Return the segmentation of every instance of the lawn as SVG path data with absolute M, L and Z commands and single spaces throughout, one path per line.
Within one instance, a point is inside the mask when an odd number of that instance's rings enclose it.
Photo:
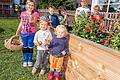
M 22 67 L 22 55 L 21 51 L 17 51 L 13 52 L 9 50 L 4 47 L 4 40 L 11 37 L 11 36 L 15 34 L 17 27 L 19 23 L 19 19 L 0 19 L 0 80 L 48 80 L 46 79 L 48 75 L 47 74 L 41 77 L 41 79 L 38 78 L 40 77 L 36 76 L 38 75 L 32 76 L 31 72 L 32 68 L 31 67 L 27 68 Z M 34 48 L 33 60 L 35 61 L 36 52 Z

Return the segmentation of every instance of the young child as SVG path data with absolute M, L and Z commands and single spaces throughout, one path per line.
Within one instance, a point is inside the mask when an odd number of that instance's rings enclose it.
M 34 35 L 36 31 L 36 23 L 39 16 L 39 13 L 34 11 L 35 7 L 35 5 L 33 1 L 29 1 L 31 2 L 26 2 L 25 8 L 26 10 L 22 12 L 21 13 L 20 18 L 21 16 L 21 20 L 19 24 L 18 28 L 16 32 L 16 36 L 17 36 L 21 35 L 22 39 L 23 45 L 24 46 L 22 50 L 23 56 L 23 67 L 27 67 L 27 66 L 31 67 L 32 65 L 32 60 L 33 50 L 34 42 L 33 44 Z
M 76 23 L 77 21 L 78 16 L 83 14 L 85 14 L 83 13 L 88 14 L 89 11 L 90 13 L 90 9 L 86 7 L 86 2 L 87 1 L 83 0 L 81 2 L 81 7 L 78 7 L 76 10 L 75 15 L 75 19 Z
M 59 26 L 59 20 L 57 16 L 58 15 L 55 15 L 54 11 L 55 13 L 55 7 L 53 6 L 49 6 L 48 10 L 49 9 L 48 15 L 47 13 L 47 17 L 49 21 L 49 26 L 53 27 L 54 29 L 58 24 Z
M 36 33 L 34 38 L 34 42 L 37 47 L 37 52 L 36 61 L 32 70 L 32 74 L 34 75 L 41 64 L 42 68 L 41 66 L 40 76 L 41 75 L 45 73 L 48 62 L 48 56 L 47 51 L 46 40 L 52 40 L 52 36 L 49 30 L 48 29 L 48 21 L 46 17 L 45 16 L 41 16 L 39 23 L 40 23 L 40 30 L 37 32 Z
M 67 46 L 69 46 L 67 44 L 68 42 L 66 38 L 66 37 L 68 33 L 66 27 L 63 25 L 59 25 L 55 28 L 56 32 L 56 36 L 53 36 L 53 38 L 51 42 L 47 44 L 50 44 L 48 46 L 50 50 L 50 69 L 49 76 L 48 80 L 53 80 L 54 74 L 54 72 L 56 76 L 56 80 L 60 80 L 60 74 L 63 63 L 64 56 L 66 55 L 68 50 Z
M 94 13 L 93 11 L 91 16 L 93 17 L 97 17 L 95 18 L 99 21 L 103 18 L 103 14 L 100 13 L 100 9 L 99 5 L 95 5 L 94 8 Z
M 59 15 L 58 16 L 60 25 L 64 24 L 66 27 L 68 26 L 68 22 L 67 17 L 68 19 L 67 13 L 65 7 L 61 6 L 60 6 L 58 11 L 59 13 Z

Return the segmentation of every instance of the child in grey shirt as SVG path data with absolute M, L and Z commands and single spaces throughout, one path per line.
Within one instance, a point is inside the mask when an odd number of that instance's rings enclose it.
M 42 16 L 39 21 L 40 25 L 40 30 L 36 32 L 34 39 L 34 43 L 37 47 L 37 52 L 36 61 L 32 70 L 32 74 L 34 75 L 41 64 L 42 68 L 41 66 L 40 76 L 41 75 L 45 73 L 48 62 L 48 57 L 46 44 L 46 40 L 51 40 L 52 38 L 51 32 L 48 30 L 48 21 L 45 16 Z

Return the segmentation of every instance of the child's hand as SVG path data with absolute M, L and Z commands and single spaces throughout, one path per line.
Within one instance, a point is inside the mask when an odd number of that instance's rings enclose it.
M 17 31 L 15 35 L 18 36 L 21 34 Z
M 16 33 L 16 36 L 18 36 L 20 35 Z
M 32 23 L 34 18 L 33 15 L 30 15 L 29 18 L 29 22 Z
M 48 39 L 45 40 L 45 42 L 48 46 L 49 45 L 51 41 L 52 40 L 48 38 Z
M 52 24 L 52 20 L 49 21 L 50 27 Z
M 63 56 L 64 55 L 67 53 L 64 51 L 61 52 Z
M 36 45 L 39 46 L 43 43 L 41 41 L 37 41 Z

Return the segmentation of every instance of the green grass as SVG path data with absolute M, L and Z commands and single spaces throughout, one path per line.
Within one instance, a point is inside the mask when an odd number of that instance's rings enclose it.
M 22 65 L 22 55 L 21 51 L 17 51 L 13 52 L 9 50 L 4 47 L 4 40 L 11 37 L 13 34 L 14 36 L 17 29 L 17 27 L 19 23 L 19 19 L 0 19 L 0 80 L 47 80 L 47 76 L 48 76 L 47 74 L 41 77 L 43 78 L 39 79 L 39 77 L 37 75 L 33 76 L 32 76 L 31 72 L 32 68 L 23 68 Z M 34 51 L 33 58 L 34 62 L 35 61 L 36 51 Z

